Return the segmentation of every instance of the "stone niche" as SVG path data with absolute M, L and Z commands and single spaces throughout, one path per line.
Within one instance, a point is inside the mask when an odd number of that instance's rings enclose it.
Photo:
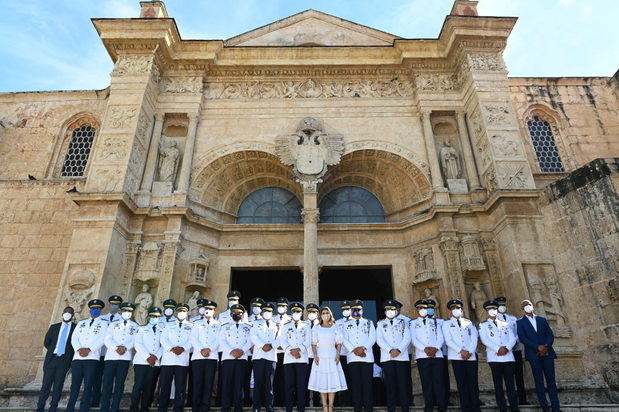
M 91 264 L 70 264 L 68 270 L 69 275 L 67 279 L 66 288 L 64 298 L 64 303 L 68 306 L 74 307 L 75 315 L 75 319 L 80 320 L 89 317 L 88 311 L 87 302 L 94 297 L 94 293 L 96 285 L 96 274 L 98 271 L 99 265 L 95 263 Z
M 197 299 L 206 295 L 207 288 L 208 272 L 210 261 L 210 259 L 204 251 L 200 251 L 199 255 L 188 262 L 189 263 L 187 271 L 182 281 L 183 287 L 183 300 L 188 303 L 192 315 L 197 315 Z
M 480 239 L 472 235 L 465 235 L 460 238 L 461 256 L 461 263 L 464 271 L 482 271 L 486 269 L 486 266 L 484 261 L 480 244 Z
M 167 196 L 171 194 L 177 186 L 177 181 L 184 151 L 185 142 L 188 132 L 189 118 L 184 114 L 172 114 L 168 113 L 165 117 L 159 144 L 155 178 L 152 191 L 154 196 Z
M 468 193 L 468 186 L 465 178 L 466 174 L 464 167 L 463 151 L 460 142 L 455 115 L 451 112 L 434 112 L 431 118 L 435 143 L 436 148 L 443 176 L 448 188 L 451 193 L 459 194 Z

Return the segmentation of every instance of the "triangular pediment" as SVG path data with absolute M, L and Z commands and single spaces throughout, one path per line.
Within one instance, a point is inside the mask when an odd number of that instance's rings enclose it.
M 314 10 L 308 10 L 231 38 L 225 41 L 225 46 L 302 46 L 306 45 L 319 46 L 383 46 L 392 45 L 397 36 L 330 15 Z

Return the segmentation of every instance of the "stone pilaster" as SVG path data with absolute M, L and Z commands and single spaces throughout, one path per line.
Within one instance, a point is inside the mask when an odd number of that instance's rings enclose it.
M 155 117 L 155 123 L 152 135 L 143 178 L 140 190 L 147 192 L 151 191 L 155 173 L 160 139 L 163 127 L 164 115 L 163 113 L 157 113 Z
M 430 166 L 431 180 L 434 191 L 445 192 L 446 190 L 441 172 L 438 154 L 436 149 L 430 117 L 431 111 L 424 109 L 421 112 L 424 140 L 426 150 L 426 154 L 429 166 Z
M 303 188 L 303 204 L 302 217 L 304 225 L 304 256 L 303 277 L 304 291 L 303 296 L 304 304 L 313 303 L 319 304 L 319 287 L 318 264 L 317 233 L 317 223 L 319 219 L 319 211 L 317 207 L 317 181 L 311 181 L 309 182 L 302 182 Z
M 168 216 L 168 229 L 164 235 L 160 274 L 159 283 L 155 300 L 156 304 L 161 304 L 166 299 L 172 297 L 174 276 L 174 271 L 180 243 L 180 233 L 181 216 Z M 176 297 L 180 299 L 184 298 L 181 294 Z
M 467 170 L 467 174 L 469 185 L 472 189 L 481 188 L 480 183 L 472 149 L 471 143 L 465 120 L 465 113 L 462 111 L 457 111 L 456 113 L 458 128 L 458 133 L 460 138 L 460 142 L 463 152 L 464 162 Z
M 178 183 L 177 193 L 186 194 L 188 190 L 189 185 L 191 168 L 193 160 L 196 133 L 198 122 L 198 115 L 190 112 L 189 117 L 189 121 L 188 132 L 185 143 L 185 147 Z
M 449 283 L 451 290 L 451 295 L 447 292 L 448 299 L 454 298 L 458 298 L 464 301 L 466 300 L 463 278 L 463 274 L 460 255 L 459 239 L 454 235 L 444 234 L 440 240 L 439 246 L 443 255 L 445 265 L 446 279 Z

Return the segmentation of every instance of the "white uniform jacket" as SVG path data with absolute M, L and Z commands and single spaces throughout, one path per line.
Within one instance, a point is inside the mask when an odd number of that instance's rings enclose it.
M 376 333 L 374 325 L 371 320 L 363 318 L 357 320 L 352 318 L 350 318 L 342 327 L 343 343 L 348 350 L 347 361 L 348 363 L 355 362 L 368 362 L 373 363 L 374 359 L 372 346 L 376 343 Z M 365 357 L 360 357 L 351 352 L 358 347 L 364 347 L 366 355 Z
M 380 362 L 384 362 L 392 360 L 409 362 L 409 348 L 411 340 L 408 324 L 404 319 L 395 318 L 394 320 L 384 319 L 377 323 L 376 332 L 376 341 L 380 348 Z M 400 351 L 400 354 L 394 358 L 389 353 L 392 349 L 396 349 Z
M 194 323 L 191 338 L 193 353 L 191 360 L 207 359 L 218 360 L 219 342 L 219 334 L 221 323 L 217 320 L 213 318 L 208 320 L 206 318 L 202 318 Z M 201 353 L 201 349 L 211 349 L 208 357 L 206 359 Z
M 460 325 L 458 325 L 458 320 L 454 317 L 451 318 L 443 323 L 443 333 L 448 349 L 448 360 L 463 360 L 459 352 L 463 349 L 472 353 L 472 355 L 467 361 L 476 361 L 476 352 L 478 340 L 478 332 L 473 322 L 465 318 L 460 318 Z
M 174 316 L 169 317 L 169 318 L 165 316 L 161 316 L 159 320 L 159 326 L 163 329 L 169 325 L 172 326 L 178 326 L 179 319 Z
M 73 360 L 100 360 L 100 351 L 104 344 L 105 333 L 109 322 L 98 318 L 88 318 L 78 322 L 71 338 L 71 344 L 75 351 Z M 90 349 L 90 353 L 85 357 L 80 356 L 78 352 L 79 348 L 86 348 Z
M 102 315 L 97 318 L 106 322 L 108 327 L 113 323 L 119 322 L 119 321 L 123 320 L 121 316 L 120 312 L 115 313 L 113 314 L 109 312 L 103 315 Z M 105 356 L 107 352 L 107 348 L 104 343 L 104 345 L 101 349 L 100 354 L 101 358 Z
M 410 321 L 410 330 L 411 340 L 415 350 L 415 359 L 424 359 L 429 357 L 423 350 L 427 347 L 433 347 L 438 349 L 434 358 L 439 358 L 443 357 L 442 348 L 444 344 L 444 337 L 441 326 L 441 321 L 437 319 L 426 317 L 424 323 L 424 318 L 418 317 Z
M 496 323 L 490 319 L 480 324 L 479 332 L 479 336 L 482 342 L 486 346 L 487 362 L 515 362 L 515 359 L 512 350 L 516 342 L 516 338 L 513 333 L 511 326 L 508 322 L 496 319 Z M 505 346 L 509 351 L 506 355 L 500 356 L 497 353 L 500 347 Z
M 308 325 L 310 328 L 310 337 L 312 336 L 313 327 L 320 324 L 320 320 L 316 319 L 313 321 L 307 321 Z M 310 346 L 308 346 L 308 358 L 310 361 L 314 358 L 313 353 L 313 351 L 311 345 L 312 340 L 310 339 Z M 342 346 L 340 352 L 344 349 L 343 348 Z
M 309 323 L 302 321 L 290 321 L 281 328 L 279 339 L 279 345 L 284 349 L 284 364 L 297 363 L 308 363 L 308 353 L 311 349 L 312 329 Z M 299 348 L 301 357 L 297 359 L 290 353 L 290 349 Z
M 335 326 L 337 326 L 343 336 L 344 332 L 343 325 L 350 319 L 352 319 L 350 317 L 346 318 L 342 317 L 344 318 L 337 319 L 335 322 Z M 342 344 L 340 352 L 340 356 L 347 356 L 348 352 L 347 348 L 343 345 Z
M 251 337 L 250 336 L 252 327 L 248 323 L 242 322 L 230 322 L 221 324 L 219 335 L 218 337 L 219 349 L 222 353 L 221 361 L 235 359 L 230 353 L 233 349 L 241 349 L 244 353 L 239 359 L 247 360 L 248 353 L 252 345 Z
M 189 361 L 191 345 L 191 336 L 193 328 L 193 324 L 186 320 L 175 324 L 170 323 L 163 329 L 160 340 L 163 351 L 161 362 L 161 366 L 189 366 Z M 171 349 L 178 346 L 181 347 L 185 350 L 180 355 L 176 355 Z
M 148 324 L 140 327 L 135 337 L 134 348 L 135 346 L 135 354 L 133 360 L 133 365 L 148 365 L 147 358 L 154 354 L 157 358 L 154 366 L 159 366 L 163 351 L 160 340 L 162 331 L 162 328 L 158 325 L 152 325 Z
M 111 323 L 107 328 L 104 342 L 107 349 L 105 360 L 120 360 L 131 361 L 133 357 L 133 353 L 135 337 L 138 331 L 139 325 L 135 322 L 131 320 L 121 320 L 123 321 Z M 123 355 L 118 354 L 116 350 L 119 346 L 123 346 L 127 349 Z
M 522 351 L 522 344 L 521 344 L 518 339 L 517 326 L 516 322 L 519 319 L 514 316 L 506 313 L 504 314 L 500 314 L 500 312 L 497 316 L 497 320 L 501 320 L 506 321 L 509 323 L 513 333 L 516 338 L 516 343 L 514 346 L 513 351 Z
M 277 361 L 277 348 L 279 344 L 278 340 L 280 328 L 273 320 L 256 319 L 252 322 L 252 326 L 250 336 L 253 346 L 253 351 L 252 360 L 264 359 L 275 362 Z M 266 352 L 262 349 L 265 344 L 272 344 L 272 349 Z

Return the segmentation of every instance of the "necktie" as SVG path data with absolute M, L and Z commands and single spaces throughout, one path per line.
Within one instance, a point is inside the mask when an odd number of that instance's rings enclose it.
M 96 319 L 92 318 L 90 323 L 89 326 L 92 326 L 94 322 L 94 320 Z
M 461 326 L 461 324 L 460 319 L 457 319 L 457 323 L 460 328 Z
M 391 325 L 393 325 L 393 320 L 390 320 Z
M 210 319 L 207 319 L 207 325 L 210 325 Z
M 298 322 L 299 321 L 295 322 L 295 329 L 298 329 Z
M 426 324 L 426 318 L 423 318 L 423 322 L 425 326 Z
M 110 321 L 111 323 L 114 319 L 114 314 L 111 314 Z
M 359 319 L 356 320 L 356 324 L 358 327 L 359 323 Z
M 156 327 L 154 324 L 152 327 L 154 333 L 156 333 Z
M 65 326 L 64 322 L 61 326 L 61 332 L 59 338 L 57 354 L 57 356 L 61 356 L 65 354 L 66 339 L 67 333 L 70 328 L 70 324 L 69 326 Z
M 505 313 L 503 316 L 505 322 L 507 319 Z
M 267 327 L 268 328 L 270 328 L 270 321 L 268 320 L 266 321 Z
M 496 327 L 498 327 L 498 325 L 496 320 L 493 321 Z
M 127 323 L 127 320 L 124 320 L 124 324 L 126 327 Z
M 239 325 L 237 322 L 236 327 L 238 330 Z

